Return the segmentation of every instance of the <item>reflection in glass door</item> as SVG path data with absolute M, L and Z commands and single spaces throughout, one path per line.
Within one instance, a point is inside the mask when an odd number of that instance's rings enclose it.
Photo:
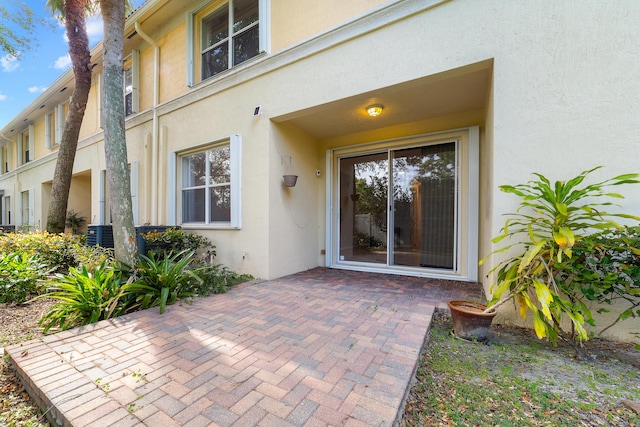
M 407 266 L 454 269 L 456 171 L 455 164 L 455 143 L 448 143 L 393 151 L 393 219 L 394 229 L 393 260 L 391 264 Z
M 340 207 L 339 228 L 340 244 L 339 261 L 347 261 L 422 268 L 456 269 L 456 235 L 456 142 L 450 142 L 343 158 L 339 159 L 339 193 Z
M 389 165 L 387 152 L 383 153 L 340 159 L 340 216 L 339 220 L 340 234 L 340 261 L 352 261 L 387 264 L 387 237 L 388 185 Z

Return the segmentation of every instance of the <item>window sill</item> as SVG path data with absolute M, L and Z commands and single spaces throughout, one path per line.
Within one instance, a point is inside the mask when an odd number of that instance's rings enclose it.
M 182 229 L 189 230 L 239 230 L 242 228 L 237 226 L 233 226 L 230 224 L 214 224 L 192 223 L 183 223 L 181 225 Z

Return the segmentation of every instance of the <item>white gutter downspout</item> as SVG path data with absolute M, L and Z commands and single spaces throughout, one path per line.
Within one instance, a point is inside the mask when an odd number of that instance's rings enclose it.
M 158 148 L 159 144 L 158 137 L 158 118 L 157 107 L 159 103 L 159 75 L 160 57 L 159 46 L 145 33 L 141 29 L 137 21 L 133 24 L 136 31 L 148 44 L 154 48 L 154 82 L 153 103 L 152 110 L 153 114 L 152 131 L 152 145 L 151 184 L 151 225 L 157 225 L 158 219 Z

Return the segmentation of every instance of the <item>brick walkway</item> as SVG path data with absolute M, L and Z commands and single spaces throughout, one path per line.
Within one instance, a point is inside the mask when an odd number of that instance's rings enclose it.
M 446 306 L 446 300 L 454 298 L 479 298 L 479 286 L 468 283 L 317 268 L 273 281 L 245 283 L 227 293 L 169 307 L 162 316 L 152 309 L 49 336 L 42 341 L 30 341 L 6 349 L 32 396 L 46 407 L 61 426 L 154 426 L 390 426 L 396 423 L 415 369 L 434 309 Z

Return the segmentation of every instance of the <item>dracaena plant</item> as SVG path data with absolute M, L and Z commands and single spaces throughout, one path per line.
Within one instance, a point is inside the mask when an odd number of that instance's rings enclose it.
M 637 216 L 621 213 L 612 213 L 605 210 L 616 205 L 610 200 L 624 198 L 621 194 L 608 190 L 619 185 L 640 183 L 640 174 L 625 174 L 591 184 L 584 183 L 588 176 L 601 167 L 584 171 L 570 180 L 552 182 L 540 173 L 534 173 L 535 178 L 525 184 L 500 186 L 501 191 L 519 196 L 520 205 L 516 212 L 507 214 L 508 218 L 499 235 L 491 242 L 504 244 L 479 263 L 483 264 L 491 256 L 507 252 L 510 256 L 495 266 L 488 274 L 494 274 L 495 282 L 491 285 L 492 298 L 489 302 L 487 311 L 495 310 L 500 305 L 513 298 L 518 306 L 520 314 L 524 319 L 529 311 L 532 315 L 535 332 L 539 338 L 546 338 L 554 342 L 562 335 L 571 338 L 574 343 L 589 339 L 585 324 L 595 324 L 583 295 L 578 291 L 580 285 L 579 281 L 566 282 L 558 272 L 561 266 L 571 261 L 575 242 L 596 231 L 614 230 L 621 226 L 615 221 L 622 218 L 640 220 Z M 570 330 L 563 330 L 564 324 L 570 324 Z M 562 323 L 566 317 L 571 322 Z

